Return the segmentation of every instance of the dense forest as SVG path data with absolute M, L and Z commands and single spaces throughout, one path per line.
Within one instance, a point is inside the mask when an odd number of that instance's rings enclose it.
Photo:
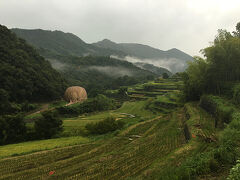
M 1 114 L 10 113 L 17 111 L 21 111 L 21 106 L 16 105 L 28 101 L 32 102 L 35 101 L 40 101 L 51 100 L 56 99 L 62 97 L 64 91 L 67 86 L 67 82 L 62 76 L 62 75 L 52 68 L 50 63 L 42 57 L 30 46 L 22 39 L 17 38 L 16 35 L 9 30 L 5 26 L 0 26 L 0 91 L 0 98 L 1 102 L 0 109 Z
M 120 51 L 116 50 L 107 49 L 95 46 L 91 44 L 88 44 L 75 35 L 71 33 L 65 33 L 61 31 L 50 31 L 38 29 L 33 30 L 17 29 L 10 29 L 15 33 L 19 36 L 19 37 L 24 39 L 30 44 L 36 48 L 40 54 L 44 56 L 49 54 L 53 55 L 74 56 L 83 56 L 87 55 L 102 56 L 108 56 L 114 54 L 120 56 L 126 55 L 125 53 Z
M 195 57 L 195 61 L 189 63 L 189 67 L 187 69 L 183 74 L 185 84 L 184 93 L 186 100 L 198 100 L 202 94 L 207 93 L 217 94 L 219 95 L 228 94 L 233 95 L 232 91 L 232 87 L 240 80 L 240 23 L 237 23 L 236 30 L 232 34 L 225 30 L 219 30 L 217 35 L 212 45 L 206 48 L 201 51 L 205 58 Z

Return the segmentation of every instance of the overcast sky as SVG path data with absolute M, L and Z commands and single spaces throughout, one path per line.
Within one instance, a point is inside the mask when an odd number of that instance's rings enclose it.
M 209 45 L 217 33 L 217 29 L 226 29 L 230 31 L 234 30 L 236 23 L 240 21 L 240 0 L 0 0 L 0 23 L 10 28 L 17 27 L 17 28 L 34 29 L 61 30 L 65 32 L 70 32 L 75 34 L 88 43 L 96 42 L 106 38 L 116 42 L 131 42 L 145 44 L 164 50 L 173 48 L 177 48 L 191 55 L 199 55 L 199 50 Z

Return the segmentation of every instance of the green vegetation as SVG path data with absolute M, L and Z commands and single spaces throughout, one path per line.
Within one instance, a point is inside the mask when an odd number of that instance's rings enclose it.
M 41 55 L 45 56 L 50 55 L 61 55 L 84 56 L 85 54 L 89 54 L 97 56 L 101 55 L 102 56 L 108 56 L 114 54 L 121 56 L 126 54 L 120 51 L 114 51 L 114 50 L 97 47 L 90 44 L 85 43 L 85 42 L 75 35 L 70 33 L 66 33 L 59 31 L 50 31 L 38 29 L 34 30 L 14 29 L 10 29 L 20 37 L 24 39 L 30 44 L 37 48 Z
M 27 131 L 26 128 L 25 123 L 23 120 L 23 115 L 17 114 L 19 115 L 10 115 L 0 116 L 0 145 L 11 143 L 14 143 L 25 140 Z
M 42 57 L 30 46 L 23 40 L 16 37 L 16 35 L 9 30 L 5 26 L 0 26 L 0 83 L 0 98 L 1 102 L 0 109 L 0 115 L 5 114 L 16 113 L 22 111 L 26 111 L 30 110 L 34 108 L 21 103 L 28 101 L 39 101 L 55 99 L 60 98 L 65 89 L 67 84 L 63 77 L 55 70 L 51 66 L 46 60 Z
M 86 128 L 90 133 L 91 134 L 103 134 L 114 131 L 118 129 L 121 129 L 123 127 L 124 123 L 124 122 L 120 120 L 118 121 L 116 121 L 116 119 L 112 117 L 107 117 L 107 118 L 102 121 L 101 121 L 94 123 L 89 123 L 85 126 Z
M 182 111 L 175 112 L 173 115 L 168 114 L 164 116 L 161 112 L 156 112 L 146 109 L 147 101 L 136 101 L 132 100 L 123 103 L 119 109 L 111 110 L 106 109 L 102 112 L 96 112 L 95 110 L 90 113 L 86 113 L 79 115 L 75 114 L 70 118 L 67 117 L 63 119 L 63 126 L 64 130 L 61 135 L 66 136 L 76 136 L 67 138 L 66 143 L 60 143 L 62 138 L 59 138 L 60 146 L 65 148 L 59 148 L 49 151 L 43 151 L 45 149 L 51 149 L 55 146 L 44 146 L 44 141 L 36 141 L 30 142 L 28 148 L 22 150 L 20 154 L 15 154 L 16 151 L 9 149 L 14 152 L 4 155 L 7 156 L 26 154 L 25 156 L 19 156 L 12 158 L 4 159 L 0 160 L 0 167 L 3 163 L 6 168 L 0 170 L 1 178 L 12 178 L 19 177 L 23 179 L 30 177 L 47 177 L 48 172 L 52 170 L 56 170 L 56 178 L 72 177 L 75 178 L 84 178 L 88 177 L 110 179 L 123 178 L 131 176 L 134 177 L 138 175 L 146 176 L 140 173 L 144 171 L 154 163 L 156 159 L 161 159 L 173 152 L 177 148 L 182 146 L 185 142 L 184 132 L 181 130 L 182 124 L 179 115 L 183 118 Z M 67 143 L 74 144 L 76 138 L 87 135 L 91 139 L 91 143 L 80 145 L 64 147 Z M 168 91 L 168 103 L 173 99 L 173 103 L 178 104 L 176 100 L 178 97 L 177 92 Z M 31 161 L 27 160 L 28 163 L 34 162 L 38 170 L 26 168 L 28 165 L 21 163 L 31 156 Z M 169 83 L 171 79 L 158 83 L 148 82 L 154 85 L 154 90 L 159 90 L 160 84 L 164 86 L 163 83 L 174 85 L 174 82 Z M 99 98 L 102 108 L 108 98 L 100 96 L 89 101 Z M 74 106 L 79 107 L 83 107 L 85 103 L 88 104 L 88 101 L 84 102 L 84 103 L 68 106 L 71 110 Z M 130 87 L 134 90 L 145 87 L 143 84 Z M 34 148 L 33 144 L 38 142 L 42 145 L 41 148 Z M 59 140 L 57 139 L 45 140 L 50 143 Z M 164 98 L 158 97 L 159 102 L 167 100 Z M 38 153 L 27 154 L 36 151 L 42 151 Z M 57 107 L 55 111 L 59 111 L 60 107 Z M 124 87 L 124 92 L 129 90 Z M 109 170 L 104 168 L 109 166 Z M 128 172 L 126 173 L 118 173 L 120 172 Z M 70 141 L 73 137 L 73 142 Z
M 56 110 L 59 114 L 64 116 L 67 117 L 67 116 L 70 117 L 80 115 L 85 113 L 89 113 L 99 111 L 103 111 L 112 109 L 116 108 L 116 103 L 111 99 L 106 97 L 106 96 L 100 94 L 94 98 L 88 100 L 82 103 L 79 103 L 68 106 L 63 106 L 56 108 Z
M 155 74 L 159 75 L 160 76 L 164 74 L 165 73 L 170 76 L 173 74 L 168 70 L 164 68 L 155 66 L 151 64 L 139 62 L 133 64 L 141 68 L 149 71 L 154 73 Z
M 218 35 L 215 39 L 213 45 L 202 50 L 203 53 L 206 58 L 207 59 L 203 59 L 199 57 L 196 57 L 194 62 L 189 63 L 189 66 L 186 71 L 183 75 L 184 81 L 184 93 L 186 100 L 198 100 L 202 94 L 207 93 L 212 93 L 220 95 L 226 94 L 229 88 L 231 89 L 231 83 L 236 82 L 240 80 L 239 65 L 240 51 L 239 46 L 240 42 L 239 33 L 239 26 L 236 26 L 236 31 L 233 35 L 225 30 L 219 30 Z
M 0 146 L 0 159 L 7 157 L 23 155 L 28 154 L 35 152 L 49 150 L 57 148 L 65 147 L 69 146 L 80 145 L 78 144 L 88 143 L 90 140 L 88 138 L 84 137 L 76 136 L 78 137 L 68 137 L 53 139 L 46 140 L 32 141 L 22 143 Z
M 230 174 L 228 178 L 228 180 L 233 180 L 240 179 L 240 161 L 238 160 L 236 165 L 231 169 Z
M 30 122 L 25 125 L 22 117 L 18 121 L 28 136 L 37 132 L 43 138 L 70 136 L 72 137 L 8 145 L 0 147 L 0 159 L 0 179 L 50 179 L 161 179 L 165 180 L 192 179 L 238 179 L 239 174 L 240 122 L 239 97 L 238 61 L 240 56 L 239 45 L 240 29 L 238 24 L 235 32 L 232 34 L 222 30 L 219 33 L 212 46 L 203 50 L 206 60 L 198 57 L 190 64 L 186 72 L 174 75 L 168 78 L 158 78 L 148 82 L 135 84 L 123 82 L 125 86 L 114 90 L 104 90 L 105 95 L 101 95 L 98 90 L 93 90 L 94 97 L 84 102 L 67 106 L 61 101 L 48 105 L 46 112 L 41 115 L 31 114 L 24 118 Z M 101 61 L 99 57 L 95 59 L 89 56 L 84 58 L 72 58 L 72 62 L 82 66 L 88 65 L 84 59 L 88 59 L 90 64 L 94 63 L 98 65 L 104 61 L 106 66 L 111 59 Z M 0 127 L 6 126 L 7 121 L 3 115 L 0 120 Z M 5 139 L 7 130 L 2 129 L 0 138 Z M 59 113 L 62 119 L 58 119 L 55 113 Z M 117 65 L 118 60 L 111 63 Z M 128 81 L 128 77 L 120 77 L 124 79 Z M 18 118 L 11 115 L 11 119 Z M 19 150 L 23 144 L 25 148 Z M 62 58 L 62 62 L 68 59 Z M 35 132 L 31 131 L 35 126 Z M 13 131 L 9 131 L 11 137 Z M 54 170 L 54 174 L 48 174 Z M 180 81 L 182 76 L 184 82 Z M 2 96 L 4 101 L 4 91 Z
M 240 30 L 239 23 L 236 27 L 236 31 L 232 34 L 224 30 L 219 30 L 219 34 L 215 39 L 213 45 L 207 48 L 202 51 L 206 59 L 196 57 L 194 62 L 190 63 L 188 68 L 185 73 L 181 74 L 184 80 L 184 86 L 183 91 L 185 100 L 200 100 L 200 106 L 203 108 L 215 118 L 214 127 L 221 131 L 221 133 L 215 135 L 219 136 L 217 137 L 205 135 L 201 137 L 207 137 L 207 141 L 214 141 L 217 143 L 210 150 L 190 159 L 186 164 L 184 172 L 188 172 L 187 177 L 194 178 L 216 173 L 224 174 L 225 178 L 229 172 L 230 167 L 234 165 L 239 157 L 239 148 L 240 128 L 239 124 L 240 120 L 240 113 L 238 105 L 239 87 L 238 83 L 239 81 L 239 65 L 240 51 L 239 47 L 240 41 L 239 36 Z M 235 173 L 236 169 L 233 168 L 230 172 L 229 178 L 237 177 Z
M 56 113 L 49 111 L 47 111 L 42 113 L 42 118 L 36 120 L 34 124 L 34 128 L 37 138 L 44 139 L 49 139 L 55 136 L 61 132 L 62 130 L 62 121 Z
M 156 74 L 150 72 L 142 69 L 135 66 L 131 63 L 109 57 L 99 57 L 89 56 L 85 57 L 65 56 L 52 56 L 48 58 L 49 60 L 56 69 L 63 74 L 64 77 L 66 77 L 72 85 L 80 85 L 83 87 L 85 87 L 90 97 L 93 97 L 100 93 L 102 93 L 108 89 L 117 89 L 121 86 L 127 86 L 150 80 L 153 80 Z M 63 68 L 56 68 L 60 66 Z

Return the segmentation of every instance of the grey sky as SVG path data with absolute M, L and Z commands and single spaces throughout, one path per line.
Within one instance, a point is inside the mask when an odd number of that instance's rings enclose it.
M 167 50 L 174 47 L 184 51 L 192 55 L 199 55 L 199 50 L 209 45 L 216 34 L 218 28 L 226 29 L 230 31 L 234 30 L 236 24 L 240 19 L 240 0 L 0 0 L 0 23 L 10 28 L 16 27 L 30 29 L 36 29 L 38 28 L 52 30 L 61 30 L 65 32 L 72 32 L 88 43 L 95 42 L 107 38 L 117 42 L 134 42 L 149 45 L 163 50 Z

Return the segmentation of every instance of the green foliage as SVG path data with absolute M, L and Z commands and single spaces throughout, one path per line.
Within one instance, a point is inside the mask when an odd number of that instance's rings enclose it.
M 184 78 L 184 92 L 186 100 L 198 100 L 202 94 L 207 93 L 222 94 L 226 94 L 226 83 L 234 81 L 240 81 L 240 48 L 239 49 L 240 43 L 240 39 L 238 36 L 234 36 L 230 33 L 225 30 L 219 30 L 218 35 L 215 39 L 213 45 L 202 50 L 202 52 L 206 58 L 206 60 L 200 59 L 202 58 L 197 58 L 194 62 L 190 64 L 185 73 Z
M 16 35 L 9 30 L 5 26 L 0 26 L 0 92 L 1 105 L 2 103 L 7 106 L 5 108 L 1 106 L 1 111 L 8 111 L 11 113 L 9 102 L 17 102 L 17 103 L 28 100 L 28 101 L 45 100 L 55 99 L 61 97 L 67 85 L 66 81 L 62 77 L 59 73 L 52 68 L 49 62 L 48 62 L 42 57 L 30 46 L 23 40 L 16 37 Z
M 168 79 L 169 77 L 170 76 L 166 73 L 163 73 L 162 76 L 164 79 Z
M 203 59 L 199 57 L 194 57 L 195 61 L 191 62 L 189 62 L 189 65 L 185 72 L 182 75 L 184 82 L 184 86 L 183 90 L 185 97 L 186 100 L 198 100 L 204 91 L 205 87 L 205 83 L 206 77 L 205 77 L 207 69 L 208 63 Z
M 230 124 L 224 130 L 220 138 L 220 145 L 218 149 L 217 150 L 215 155 L 218 160 L 224 163 L 233 164 L 239 157 L 240 159 L 239 152 L 239 148 L 240 130 L 240 114 L 239 112 L 235 112 L 232 116 L 232 120 Z
M 200 106 L 208 112 L 215 116 L 217 118 L 216 121 L 220 119 L 221 123 L 228 123 L 231 121 L 232 117 L 232 113 L 236 110 L 234 106 L 230 103 L 224 99 L 217 96 L 209 95 L 203 95 L 200 100 Z M 217 122 L 216 122 L 216 126 L 217 126 Z
M 0 145 L 6 144 L 19 142 L 24 140 L 26 136 L 26 128 L 25 123 L 23 119 L 23 115 L 19 114 L 17 115 L 10 115 L 0 116 Z
M 125 122 L 118 120 L 117 122 L 114 117 L 109 117 L 107 118 L 102 121 L 101 121 L 94 123 L 90 123 L 85 126 L 85 127 L 90 133 L 91 134 L 103 134 L 114 131 L 118 129 L 121 129 L 123 127 L 124 123 Z
M 147 70 L 156 74 L 159 76 L 163 75 L 163 73 L 166 73 L 170 76 L 173 74 L 168 70 L 166 68 L 160 67 L 155 66 L 151 64 L 140 62 L 136 62 L 138 63 L 134 63 L 135 65 L 142 68 L 143 69 Z
M 237 164 L 230 170 L 230 173 L 227 179 L 228 180 L 239 180 L 240 178 L 240 160 L 237 160 Z
M 235 107 L 229 103 L 225 100 L 215 96 L 205 96 L 204 101 L 208 99 L 208 103 L 213 104 L 215 105 L 207 107 L 212 107 L 210 108 L 206 108 L 207 106 L 205 106 L 207 103 L 202 104 L 209 112 L 214 115 L 218 118 L 225 122 L 229 123 L 227 127 L 223 130 L 219 139 L 219 143 L 217 148 L 213 151 L 214 153 L 214 159 L 219 162 L 218 163 L 227 165 L 231 165 L 235 163 L 237 159 L 239 159 L 240 158 L 239 154 L 239 150 L 240 128 L 240 114 L 237 109 L 233 108 Z
M 115 104 L 113 100 L 103 95 L 100 94 L 94 98 L 88 100 L 82 103 L 79 103 L 68 106 L 64 106 L 56 108 L 57 112 L 62 115 L 69 116 L 74 116 L 82 114 L 87 113 L 98 111 L 103 111 L 113 109 L 115 108 Z
M 50 56 L 49 60 L 55 68 L 61 64 L 63 68 L 58 69 L 63 75 L 65 77 L 69 80 L 72 85 L 79 85 L 85 87 L 90 97 L 95 97 L 97 94 L 102 93 L 107 89 L 117 89 L 121 86 L 127 86 L 154 79 L 156 75 L 150 72 L 137 67 L 132 64 L 132 63 L 108 57 L 97 57 L 89 56 L 85 57 L 63 56 Z
M 93 45 L 85 43 L 85 42 L 75 35 L 70 33 L 66 33 L 59 31 L 50 31 L 38 29 L 36 30 L 12 29 L 10 29 L 14 32 L 20 37 L 27 40 L 27 42 L 35 46 L 42 55 L 50 55 L 54 54 L 59 55 L 64 55 L 84 56 L 85 54 L 100 55 L 104 56 L 106 55 L 110 55 L 114 54 L 119 56 L 124 55 L 124 53 L 120 51 L 116 51 L 109 49 L 97 47 Z
M 37 138 L 43 139 L 47 139 L 51 138 L 55 136 L 63 130 L 62 125 L 63 122 L 62 121 L 59 117 L 55 112 L 47 111 L 42 113 L 42 118 L 36 120 L 34 126 L 35 131 Z

